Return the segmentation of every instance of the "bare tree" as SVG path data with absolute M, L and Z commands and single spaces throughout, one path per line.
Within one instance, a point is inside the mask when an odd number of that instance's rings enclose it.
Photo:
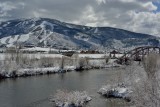
M 141 78 L 141 81 L 134 85 L 134 89 L 133 100 L 135 103 L 133 103 L 137 106 L 135 107 L 160 107 L 160 95 L 159 91 L 160 91 L 159 79 L 160 81 L 159 76 L 159 70 L 160 62 L 159 64 L 160 58 L 160 56 L 156 54 L 152 54 L 154 53 L 150 54 L 145 58 L 144 57 L 143 64 L 145 75 L 145 76 Z M 140 70 L 139 72 L 141 72 Z

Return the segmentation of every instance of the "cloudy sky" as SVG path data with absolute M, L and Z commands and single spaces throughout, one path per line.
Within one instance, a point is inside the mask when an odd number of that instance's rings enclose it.
M 160 36 L 160 0 L 0 0 L 0 21 L 19 18 L 26 18 L 41 17 L 57 19 L 63 21 L 78 24 L 92 26 L 106 26 L 120 28 L 132 31 L 149 34 Z

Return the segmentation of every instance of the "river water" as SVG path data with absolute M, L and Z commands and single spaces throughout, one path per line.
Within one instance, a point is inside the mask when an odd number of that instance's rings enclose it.
M 49 101 L 50 96 L 54 94 L 56 90 L 61 89 L 70 91 L 74 91 L 76 90 L 81 91 L 85 91 L 84 90 L 88 92 L 88 94 L 92 96 L 92 101 L 87 104 L 86 107 L 125 107 L 125 102 L 121 100 L 107 100 L 98 94 L 97 91 L 104 85 L 113 80 L 113 78 L 116 79 L 116 76 L 118 72 L 118 69 L 102 69 L 100 70 L 91 70 L 80 72 L 70 72 L 62 74 L 57 74 L 43 75 L 28 77 L 23 77 L 14 79 L 10 79 L 0 80 L 0 107 L 54 107 L 53 103 Z

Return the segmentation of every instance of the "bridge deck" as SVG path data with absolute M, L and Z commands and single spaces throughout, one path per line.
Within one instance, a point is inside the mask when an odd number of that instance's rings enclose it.
M 150 53 L 159 53 L 160 55 L 160 47 L 149 46 L 145 46 L 143 47 L 139 47 L 129 51 L 122 56 L 123 57 L 118 58 L 116 62 L 120 64 L 126 64 L 127 62 L 131 60 L 140 61 L 142 60 L 144 56 L 149 54 Z

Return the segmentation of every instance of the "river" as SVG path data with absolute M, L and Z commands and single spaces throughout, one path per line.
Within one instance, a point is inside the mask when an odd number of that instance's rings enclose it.
M 106 84 L 114 78 L 116 78 L 117 72 L 118 74 L 118 69 L 102 69 L 98 70 L 91 70 L 80 72 L 74 72 L 74 71 L 62 74 L 39 75 L 38 76 L 26 77 L 22 77 L 14 79 L 10 78 L 8 79 L 0 80 L 0 107 L 54 107 L 52 102 L 49 101 L 50 96 L 54 94 L 56 90 L 60 89 L 72 91 L 79 90 L 77 91 L 82 91 L 87 90 L 88 94 L 92 96 L 92 101 L 87 104 L 86 107 L 124 107 L 125 103 L 124 101 L 120 100 L 107 100 L 97 93 L 97 92 L 102 86 Z

